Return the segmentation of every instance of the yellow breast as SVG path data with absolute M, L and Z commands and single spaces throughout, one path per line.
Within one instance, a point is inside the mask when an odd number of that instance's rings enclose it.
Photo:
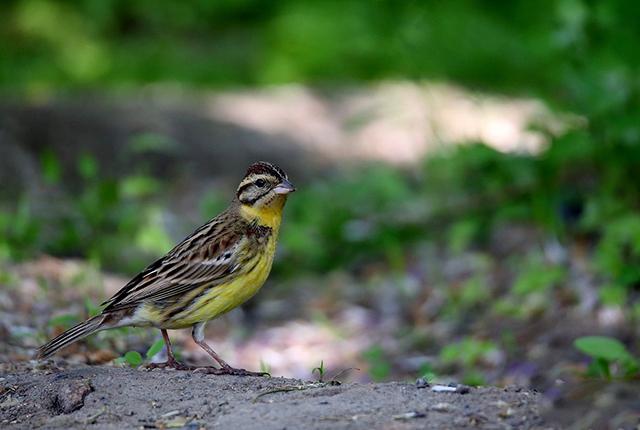
M 284 198 L 279 198 L 269 207 L 258 209 L 246 206 L 240 207 L 240 215 L 248 221 L 256 222 L 260 225 L 272 229 L 267 241 L 259 244 L 251 243 L 245 238 L 245 242 L 239 246 L 240 252 L 238 259 L 241 265 L 226 283 L 204 287 L 196 288 L 183 296 L 177 306 L 185 306 L 183 311 L 168 317 L 168 309 L 159 309 L 150 304 L 145 304 L 136 314 L 136 318 L 161 328 L 170 329 L 186 328 L 197 323 L 213 319 L 228 312 L 247 301 L 257 293 L 266 280 L 270 272 L 274 258 L 284 202 Z M 242 258 L 242 248 L 250 246 L 263 248 L 249 254 L 256 255 L 248 260 Z
M 169 321 L 163 323 L 164 328 L 174 329 L 188 327 L 200 322 L 210 320 L 226 313 L 244 303 L 256 294 L 267 279 L 271 269 L 277 241 L 277 237 L 273 234 L 268 241 L 264 250 L 256 255 L 253 260 L 247 261 L 244 265 L 251 269 L 245 273 L 241 273 L 230 282 L 212 287 L 209 291 L 190 304 L 189 308 L 177 315 Z

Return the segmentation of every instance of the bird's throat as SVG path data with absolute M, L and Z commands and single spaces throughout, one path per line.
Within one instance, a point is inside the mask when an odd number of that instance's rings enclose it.
M 257 222 L 258 225 L 269 227 L 274 230 L 278 231 L 282 218 L 282 212 L 286 198 L 279 197 L 268 205 L 258 207 L 241 204 L 239 209 L 240 215 L 249 222 Z

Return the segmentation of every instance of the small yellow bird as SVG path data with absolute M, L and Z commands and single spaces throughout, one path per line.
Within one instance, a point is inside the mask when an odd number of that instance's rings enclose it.
M 46 358 L 67 345 L 98 331 L 122 326 L 155 327 L 161 329 L 168 355 L 167 362 L 149 367 L 167 367 L 183 370 L 203 369 L 207 374 L 264 375 L 260 373 L 233 368 L 224 361 L 204 341 L 204 329 L 206 322 L 234 309 L 255 295 L 267 278 L 272 266 L 283 210 L 288 194 L 295 190 L 284 171 L 271 163 L 258 162 L 251 165 L 237 189 L 235 197 L 227 209 L 195 231 L 165 255 L 138 274 L 111 298 L 101 305 L 107 305 L 100 314 L 85 321 L 66 331 L 39 348 L 37 358 Z M 192 337 L 220 366 L 220 368 L 187 366 L 176 361 L 166 329 L 180 329 L 192 326 Z

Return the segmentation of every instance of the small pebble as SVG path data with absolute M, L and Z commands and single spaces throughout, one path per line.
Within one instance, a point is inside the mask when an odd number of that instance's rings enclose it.
M 418 418 L 422 418 L 426 417 L 426 414 L 422 412 L 415 411 L 411 411 L 403 414 L 395 415 L 394 414 L 393 419 L 398 420 L 408 420 Z
M 473 412 L 471 413 L 465 414 L 469 422 L 469 424 L 476 425 L 489 421 L 489 418 L 485 415 L 479 412 Z
M 441 402 L 443 403 L 438 403 L 434 405 L 431 409 L 438 412 L 447 412 L 451 409 L 451 405 L 449 403 Z
M 418 378 L 415 383 L 416 388 L 421 389 L 430 387 L 430 385 L 428 382 L 428 381 L 423 378 Z
M 458 385 L 456 388 L 456 392 L 462 394 L 468 394 L 470 391 L 470 387 L 466 385 Z
M 443 385 L 435 385 L 430 389 L 434 392 L 456 392 L 456 387 L 452 387 Z
M 512 408 L 508 408 L 500 411 L 498 414 L 501 418 L 507 418 L 513 416 L 515 412 Z
M 453 385 L 452 383 L 448 385 L 435 385 L 431 388 L 433 392 L 449 392 L 453 393 L 466 394 L 470 392 L 470 387 L 465 385 L 457 384 Z M 417 381 L 416 384 L 417 386 Z

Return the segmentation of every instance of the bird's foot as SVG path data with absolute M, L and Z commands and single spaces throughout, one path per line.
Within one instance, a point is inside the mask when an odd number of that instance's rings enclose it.
M 251 376 L 257 377 L 270 376 L 269 372 L 254 372 L 243 369 L 239 369 L 228 366 L 218 368 L 211 366 L 205 366 L 201 367 L 197 367 L 193 369 L 194 372 L 201 373 L 219 375 Z
M 193 366 L 189 366 L 181 363 L 175 360 L 170 359 L 165 362 L 161 363 L 151 363 L 144 366 L 147 370 L 160 369 L 172 369 L 185 371 L 188 370 L 193 370 L 194 368 Z

